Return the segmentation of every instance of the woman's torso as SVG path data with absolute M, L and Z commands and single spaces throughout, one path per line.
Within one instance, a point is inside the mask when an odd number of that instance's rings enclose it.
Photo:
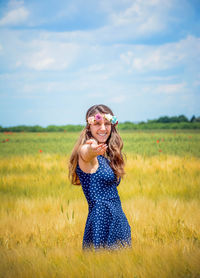
M 89 203 L 95 201 L 107 200 L 114 199 L 119 199 L 119 197 L 117 188 L 118 184 L 119 186 L 120 180 L 118 181 L 112 169 L 109 164 L 109 160 L 101 155 L 97 156 L 98 162 L 98 167 L 95 173 L 87 173 L 82 170 L 78 163 L 77 166 L 76 171 L 81 183 L 84 194 L 88 202 Z

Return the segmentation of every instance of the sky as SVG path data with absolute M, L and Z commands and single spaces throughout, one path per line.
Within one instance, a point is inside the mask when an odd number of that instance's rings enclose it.
M 0 0 L 0 125 L 4 127 L 20 125 L 39 125 L 45 127 L 49 125 L 84 124 L 87 109 L 94 104 L 104 104 L 110 107 L 120 122 L 130 121 L 132 122 L 145 121 L 163 116 L 177 116 L 183 114 L 189 118 L 200 115 L 200 0 L 75 0 L 71 1 L 65 0 L 18 0 L 5 1 Z

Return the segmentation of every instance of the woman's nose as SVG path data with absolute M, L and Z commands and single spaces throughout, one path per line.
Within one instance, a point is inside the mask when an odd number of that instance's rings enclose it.
M 101 130 L 105 130 L 106 128 L 105 129 L 105 124 L 103 122 L 100 127 Z

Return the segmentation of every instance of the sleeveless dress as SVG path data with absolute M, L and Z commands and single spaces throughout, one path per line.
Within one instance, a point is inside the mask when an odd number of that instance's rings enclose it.
M 109 249 L 116 249 L 128 247 L 131 247 L 131 228 L 125 215 L 122 208 L 120 199 L 117 188 L 121 180 L 118 181 L 112 169 L 109 164 L 109 160 L 100 154 L 97 158 L 99 166 L 96 172 L 91 174 L 83 172 L 77 163 L 76 171 L 81 183 L 84 194 L 88 203 L 88 216 L 86 222 L 82 245 L 83 249 L 93 248 L 96 250 L 100 248 Z

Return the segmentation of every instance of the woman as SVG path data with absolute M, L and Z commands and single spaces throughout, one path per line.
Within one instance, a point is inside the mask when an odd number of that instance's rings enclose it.
M 86 117 L 86 126 L 82 132 L 72 152 L 69 164 L 69 174 L 72 184 L 77 185 L 81 185 L 88 204 L 89 210 L 84 233 L 82 245 L 83 249 L 94 248 L 97 250 L 102 248 L 109 249 L 117 249 L 123 247 L 131 247 L 131 228 L 122 209 L 121 203 L 117 188 L 124 174 L 124 160 L 121 151 L 123 147 L 123 142 L 116 129 L 116 126 L 118 122 L 111 109 L 105 105 L 94 105 L 87 110 Z

